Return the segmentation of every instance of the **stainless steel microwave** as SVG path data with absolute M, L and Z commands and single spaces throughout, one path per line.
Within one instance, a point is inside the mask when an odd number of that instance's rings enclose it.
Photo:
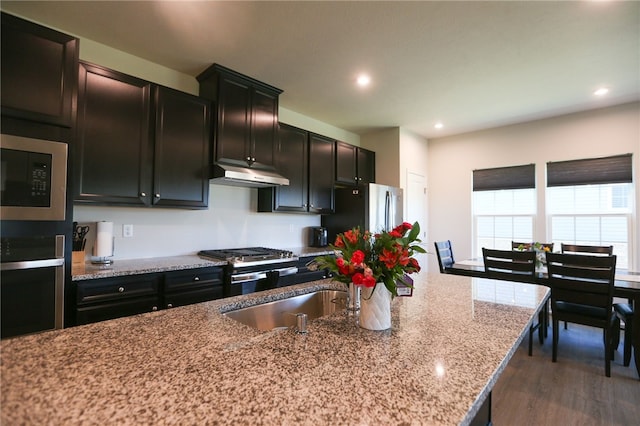
M 67 163 L 68 151 L 67 144 L 58 142 L 0 134 L 0 161 L 1 165 L 0 174 L 0 219 L 6 220 L 65 221 Z

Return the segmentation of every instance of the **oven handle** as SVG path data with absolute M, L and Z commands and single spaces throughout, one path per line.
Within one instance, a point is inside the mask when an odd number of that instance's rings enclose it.
M 232 275 L 231 278 L 231 282 L 232 284 L 258 280 L 267 278 L 267 272 L 262 271 L 258 272 L 254 272 L 242 274 Z
M 50 267 L 58 267 L 64 265 L 64 258 L 56 258 L 54 259 L 36 260 L 26 261 L 8 262 L 0 264 L 0 270 L 6 271 L 9 270 L 20 270 L 41 268 Z
M 287 268 L 277 269 L 273 271 L 276 272 L 277 272 L 279 276 L 284 276 L 293 275 L 298 273 L 298 268 L 296 267 L 289 267 Z

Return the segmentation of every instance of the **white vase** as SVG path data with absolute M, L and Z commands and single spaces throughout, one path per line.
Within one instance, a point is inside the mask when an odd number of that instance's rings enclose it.
M 360 327 L 371 330 L 385 330 L 391 328 L 391 303 L 392 295 L 383 283 L 377 283 L 375 287 L 362 289 L 361 305 L 359 321 Z

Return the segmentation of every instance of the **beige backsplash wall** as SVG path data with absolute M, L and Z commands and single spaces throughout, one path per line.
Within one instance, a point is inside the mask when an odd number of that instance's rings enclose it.
M 215 185 L 210 185 L 210 205 L 208 210 L 196 210 L 79 206 L 74 206 L 74 219 L 80 223 L 87 223 L 91 228 L 86 247 L 86 253 L 90 256 L 95 236 L 95 222 L 101 220 L 114 222 L 114 259 L 130 259 L 191 254 L 203 249 L 261 246 L 280 248 L 299 247 L 307 244 L 307 227 L 320 226 L 320 215 L 265 213 L 256 213 L 257 189 Z M 124 238 L 121 230 L 124 224 L 133 224 L 133 237 Z

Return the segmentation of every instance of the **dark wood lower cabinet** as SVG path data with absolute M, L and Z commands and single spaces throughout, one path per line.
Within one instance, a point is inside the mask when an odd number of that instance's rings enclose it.
M 223 297 L 223 268 L 200 268 L 191 270 L 165 273 L 164 282 L 164 295 L 163 308 L 171 308 L 211 300 L 218 299 Z
M 119 277 L 83 280 L 76 283 L 76 324 L 80 325 L 127 316 L 222 298 L 223 294 L 223 269 L 218 267 L 210 267 L 160 273 L 142 274 Z

